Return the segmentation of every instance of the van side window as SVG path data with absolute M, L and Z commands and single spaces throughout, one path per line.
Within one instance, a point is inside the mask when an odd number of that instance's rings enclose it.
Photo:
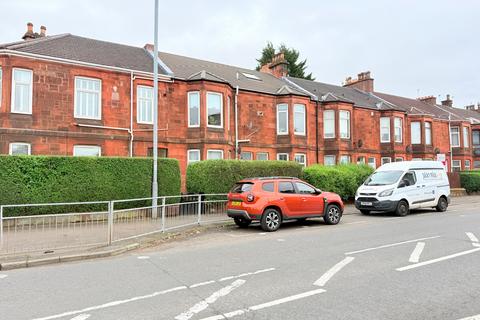
M 295 193 L 295 190 L 293 184 L 290 182 L 279 182 L 279 184 L 278 189 L 280 193 Z
M 274 183 L 272 182 L 267 182 L 262 184 L 262 190 L 268 192 L 274 192 Z
M 402 179 L 404 181 L 408 181 L 408 186 L 410 186 L 415 185 L 416 181 L 416 177 L 414 172 L 407 172 Z

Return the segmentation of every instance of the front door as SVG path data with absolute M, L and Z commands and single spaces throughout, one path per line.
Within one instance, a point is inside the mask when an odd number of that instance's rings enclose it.
M 278 191 L 281 196 L 280 201 L 283 202 L 284 208 L 284 214 L 289 217 L 299 215 L 301 214 L 302 206 L 302 201 L 296 192 L 296 190 L 292 182 L 288 181 L 280 181 L 278 184 Z
M 311 186 L 301 182 L 295 182 L 296 191 L 302 202 L 302 205 L 300 209 L 299 215 L 320 215 L 323 213 L 324 201 L 323 199 L 324 197 L 316 193 L 316 190 Z

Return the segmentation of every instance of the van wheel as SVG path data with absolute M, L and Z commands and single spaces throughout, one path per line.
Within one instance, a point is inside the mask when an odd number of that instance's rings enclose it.
M 340 209 L 337 205 L 333 204 L 332 204 L 327 207 L 327 208 L 325 216 L 323 218 L 326 224 L 330 225 L 334 225 L 338 224 L 341 218 L 342 214 Z
M 409 207 L 408 203 L 404 200 L 399 201 L 399 202 L 395 211 L 396 215 L 401 216 L 406 216 L 409 212 Z
M 267 209 L 262 216 L 261 221 L 261 227 L 264 231 L 271 232 L 278 230 L 282 222 L 282 218 L 281 214 L 277 210 L 272 208 L 273 209 Z
M 360 210 L 360 212 L 364 215 L 370 215 L 370 210 Z
M 442 196 L 442 197 L 439 198 L 437 205 L 435 208 L 437 212 L 445 212 L 447 210 L 448 206 L 448 202 L 446 198 Z
M 234 218 L 234 221 L 237 226 L 241 228 L 246 228 L 251 224 L 251 220 L 246 219 L 241 217 L 238 217 Z

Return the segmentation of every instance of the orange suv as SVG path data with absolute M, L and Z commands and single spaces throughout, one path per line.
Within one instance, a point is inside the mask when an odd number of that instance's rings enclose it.
M 316 217 L 322 217 L 327 224 L 335 224 L 339 223 L 344 209 L 344 205 L 339 195 L 328 192 L 323 192 L 307 183 L 297 178 L 287 177 L 263 177 L 244 179 L 235 184 L 228 195 L 227 212 L 228 216 L 234 219 L 235 223 L 240 227 L 248 227 L 252 221 L 259 220 L 264 231 L 276 231 L 280 226 L 283 221 L 296 219 L 299 220 Z

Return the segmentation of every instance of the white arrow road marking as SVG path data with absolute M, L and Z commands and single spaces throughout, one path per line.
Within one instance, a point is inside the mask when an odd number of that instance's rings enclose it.
M 480 314 L 476 315 L 468 317 L 466 317 L 458 320 L 480 320 Z
M 92 315 L 88 314 L 82 314 L 80 315 L 75 317 L 70 320 L 85 320 L 87 319 Z
M 9 276 L 5 274 L 4 274 L 0 274 L 0 279 L 4 279 L 5 278 Z
M 208 308 L 209 305 L 214 303 L 216 300 L 229 294 L 234 290 L 244 284 L 247 281 L 240 279 L 235 281 L 230 285 L 225 287 L 215 292 L 207 298 L 196 304 L 187 311 L 175 317 L 175 319 L 180 320 L 188 320 L 196 314 Z
M 408 243 L 417 242 L 419 241 L 433 239 L 441 237 L 439 236 L 432 236 L 434 237 L 430 237 L 415 239 L 401 242 L 390 244 L 384 245 L 376 247 L 369 248 L 356 251 L 349 252 L 345 253 L 345 255 L 349 255 L 359 253 L 361 253 L 374 250 L 386 248 L 400 245 Z
M 419 262 L 420 256 L 425 246 L 425 243 L 423 242 L 418 242 L 415 248 L 411 254 L 409 260 L 409 262 L 415 263 Z
M 478 243 L 479 241 L 477 237 L 471 232 L 466 232 L 467 237 L 469 238 L 472 243 Z
M 464 251 L 454 254 L 426 261 L 414 264 L 399 268 L 395 269 L 398 271 L 404 271 L 420 267 L 447 260 L 455 258 L 461 256 L 470 254 L 475 252 L 480 251 L 480 247 L 478 248 L 473 249 L 465 251 Z
M 347 257 L 335 265 L 320 277 L 318 280 L 314 282 L 314 285 L 319 286 L 323 286 L 338 272 L 344 267 L 354 260 L 356 258 L 352 257 Z
M 202 320 L 219 320 L 231 318 L 240 315 L 244 314 L 248 312 L 255 311 L 278 305 L 289 302 L 316 295 L 327 291 L 323 289 L 317 289 L 315 290 L 309 291 L 295 295 L 275 300 L 265 303 L 253 306 L 246 309 L 241 309 L 230 312 L 220 315 L 218 315 L 201 319 Z

